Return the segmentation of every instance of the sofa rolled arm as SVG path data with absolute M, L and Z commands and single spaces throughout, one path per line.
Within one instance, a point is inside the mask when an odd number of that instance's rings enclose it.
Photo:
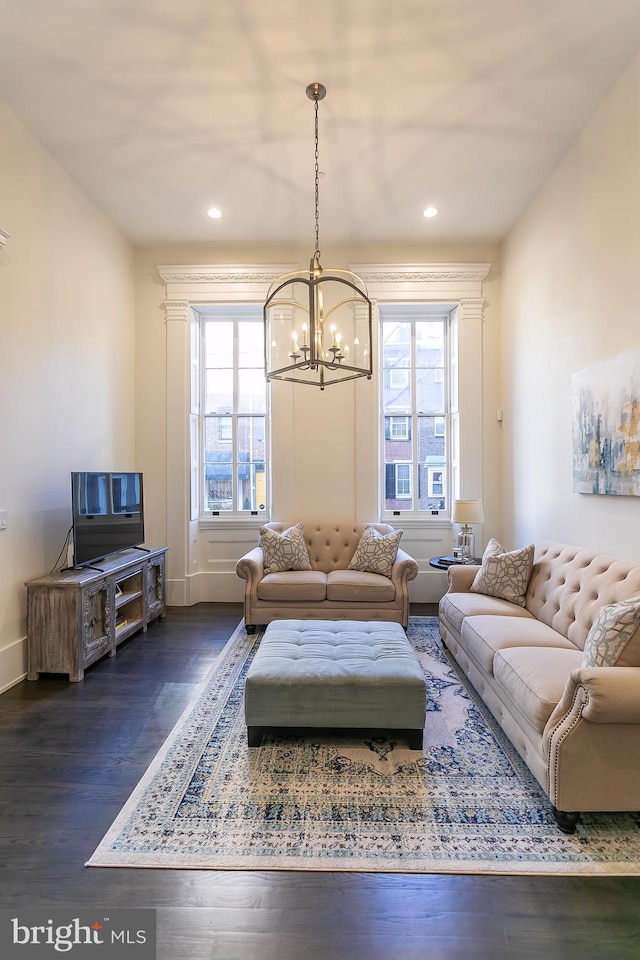
M 454 593 L 469 592 L 474 579 L 480 568 L 480 565 L 472 564 L 452 564 L 447 571 L 448 584 L 447 593 Z
M 264 570 L 263 551 L 261 546 L 256 546 L 237 561 L 236 568 L 237 575 L 248 582 L 248 587 L 251 591 L 264 576 Z
M 411 556 L 399 548 L 396 557 L 391 573 L 391 581 L 397 586 L 414 579 L 418 573 L 418 564 Z
M 588 720 L 592 723 L 640 723 L 640 667 L 581 667 L 576 670 L 572 670 L 559 703 L 549 718 L 546 731 L 551 731 L 573 712 L 578 711 L 583 720 Z
M 542 745 L 546 759 L 549 779 L 548 794 L 553 804 L 560 809 L 580 809 L 578 800 L 575 807 L 570 800 L 568 807 L 560 796 L 562 760 L 565 742 L 571 742 L 574 737 L 578 738 L 574 752 L 580 757 L 581 732 L 585 721 L 602 727 L 610 724 L 619 731 L 640 724 L 640 667 L 616 667 L 579 668 L 571 672 L 561 699 L 552 713 L 544 729 Z M 589 736 L 587 732 L 584 742 L 589 742 Z
M 588 699 L 583 712 L 583 717 L 591 722 L 602 723 L 640 723 L 640 667 L 615 667 L 602 667 L 582 668 L 576 672 L 580 682 L 587 689 Z

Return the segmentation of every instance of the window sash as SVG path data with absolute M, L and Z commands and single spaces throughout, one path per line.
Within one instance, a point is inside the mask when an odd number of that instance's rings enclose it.
M 449 308 L 435 314 L 431 305 L 423 310 L 417 305 L 380 305 L 381 349 L 381 383 L 383 467 L 382 514 L 387 516 L 400 511 L 422 517 L 447 514 L 449 499 L 448 479 L 449 443 Z
M 203 310 L 201 317 L 201 377 L 202 391 L 200 408 L 203 412 L 200 417 L 201 453 L 199 468 L 201 479 L 200 516 L 245 517 L 255 513 L 266 513 L 269 469 L 268 464 L 267 410 L 268 394 L 264 373 L 263 320 L 260 308 L 242 304 Z

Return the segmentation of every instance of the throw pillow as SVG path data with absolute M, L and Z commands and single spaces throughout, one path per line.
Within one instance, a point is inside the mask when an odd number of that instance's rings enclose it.
M 489 543 L 483 555 L 481 566 L 469 590 L 503 599 L 524 607 L 526 602 L 525 597 L 532 571 L 535 549 L 533 544 L 507 553 L 497 541 L 492 539 Z
M 585 642 L 583 661 L 583 667 L 604 666 L 640 666 L 640 597 L 637 597 L 602 607 L 596 616 Z
M 396 530 L 388 534 L 382 534 L 371 526 L 367 526 L 361 537 L 353 557 L 348 565 L 347 569 L 375 573 L 390 578 L 403 532 L 402 530 Z
M 494 538 L 491 538 L 488 543 L 484 551 L 481 561 L 482 562 L 489 557 L 498 555 L 506 552 L 505 548 Z
M 282 533 L 263 526 L 260 529 L 260 542 L 263 552 L 264 573 L 268 574 L 293 570 L 312 570 L 307 548 L 304 538 L 302 522 L 290 527 Z

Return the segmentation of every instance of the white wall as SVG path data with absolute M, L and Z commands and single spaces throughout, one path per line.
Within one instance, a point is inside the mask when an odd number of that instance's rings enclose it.
M 0 508 L 8 511 L 8 528 L 0 533 L 0 692 L 25 674 L 26 599 L 25 580 L 46 574 L 54 566 L 71 522 L 70 471 L 81 469 L 133 469 L 135 462 L 134 380 L 133 255 L 131 247 L 13 115 L 0 104 L 0 228 L 12 235 L 0 252 Z
M 170 603 L 193 603 L 199 600 L 241 600 L 244 586 L 235 574 L 235 561 L 257 541 L 257 528 L 206 530 L 187 522 L 188 506 L 181 492 L 186 487 L 187 451 L 176 433 L 186 434 L 187 358 L 179 342 L 185 343 L 187 313 L 179 307 L 168 321 L 164 307 L 165 289 L 157 265 L 306 264 L 310 251 L 284 248 L 179 246 L 146 248 L 137 252 L 137 325 L 139 342 L 145 347 L 138 364 L 138 461 L 146 476 L 158 477 L 155 500 L 146 499 L 147 527 L 155 544 L 169 543 L 168 596 Z M 273 496 L 274 518 L 285 520 L 377 520 L 377 449 L 375 410 L 377 402 L 376 383 L 360 380 L 319 391 L 275 382 L 272 387 L 272 427 L 274 447 Z M 492 533 L 499 527 L 500 497 L 498 462 L 500 437 L 494 414 L 498 400 L 498 287 L 494 274 L 484 282 L 484 357 L 485 462 L 474 463 L 479 491 L 485 491 L 487 521 Z M 493 246 L 449 248 L 352 248 L 330 251 L 322 257 L 326 266 L 360 263 L 447 263 L 494 262 L 497 251 Z M 446 524 L 431 538 L 422 531 L 404 534 L 403 545 L 420 562 L 421 574 L 412 585 L 413 599 L 436 600 L 445 589 L 445 577 L 428 566 L 428 557 L 451 550 L 451 526 Z M 167 478 L 167 498 L 160 495 L 161 477 Z M 360 469 L 365 459 L 371 469 Z M 375 413 L 372 430 L 370 411 Z
M 148 247 L 136 252 L 134 317 L 133 255 L 130 246 L 7 109 L 0 105 L 0 227 L 12 235 L 0 252 L 0 509 L 8 511 L 8 528 L 0 533 L 0 691 L 24 674 L 26 593 L 23 581 L 47 572 L 54 565 L 70 523 L 69 473 L 73 469 L 139 469 L 144 470 L 148 543 L 163 545 L 184 504 L 176 504 L 168 493 L 172 478 L 187 467 L 183 461 L 167 463 L 167 434 L 183 413 L 167 396 L 167 350 L 164 287 L 155 269 L 161 263 L 307 263 L 310 250 L 218 245 Z M 493 534 L 512 546 L 549 537 L 585 544 L 640 559 L 640 499 L 573 494 L 571 466 L 571 373 L 599 360 L 640 345 L 635 293 L 640 255 L 640 56 L 627 70 L 511 234 L 501 252 L 492 245 L 384 247 L 363 246 L 326 252 L 325 264 L 493 262 L 494 268 L 484 287 L 483 372 L 484 459 L 480 465 L 486 517 L 485 538 Z M 280 491 L 276 509 L 298 517 L 351 516 L 355 499 L 373 504 L 372 486 L 364 491 L 358 470 L 356 411 L 372 385 L 362 382 L 296 400 L 290 436 L 277 440 L 291 483 Z M 215 544 L 185 523 L 186 558 L 200 571 L 224 566 L 221 589 L 203 599 L 240 599 L 242 583 L 229 577 L 236 545 Z M 435 547 L 427 542 L 413 546 L 423 568 Z M 338 456 L 348 467 L 337 488 L 331 467 Z M 426 571 L 437 593 L 442 575 Z M 504 409 L 503 425 L 496 423 L 496 410 Z
M 615 86 L 520 221 L 504 246 L 502 287 L 504 444 L 505 537 L 511 546 L 548 538 L 585 545 L 640 560 L 640 498 L 576 494 L 572 491 L 571 374 L 603 359 L 640 347 L 640 318 L 638 308 L 638 282 L 640 258 L 640 54 Z

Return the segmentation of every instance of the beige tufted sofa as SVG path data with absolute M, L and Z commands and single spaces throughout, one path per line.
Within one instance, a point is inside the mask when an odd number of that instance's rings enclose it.
M 440 601 L 439 618 L 441 638 L 550 798 L 558 824 L 566 833 L 574 832 L 581 812 L 640 811 L 640 666 L 582 667 L 584 644 L 596 614 L 605 605 L 640 595 L 640 564 L 581 548 L 549 541 L 537 549 L 524 607 L 469 590 L 478 566 L 450 567 L 448 591 Z
M 281 619 L 307 619 L 381 621 L 399 622 L 406 630 L 409 616 L 409 601 L 408 582 L 416 577 L 418 570 L 417 562 L 400 549 L 393 567 L 391 578 L 347 569 L 366 525 L 354 523 L 305 523 L 303 528 L 312 570 L 264 574 L 262 548 L 257 546 L 239 560 L 236 566 L 238 576 L 245 579 L 244 612 L 245 623 L 249 629 Z M 292 523 L 272 522 L 264 525 L 280 533 L 284 532 Z M 386 524 L 372 524 L 381 534 L 393 533 L 394 528 Z

